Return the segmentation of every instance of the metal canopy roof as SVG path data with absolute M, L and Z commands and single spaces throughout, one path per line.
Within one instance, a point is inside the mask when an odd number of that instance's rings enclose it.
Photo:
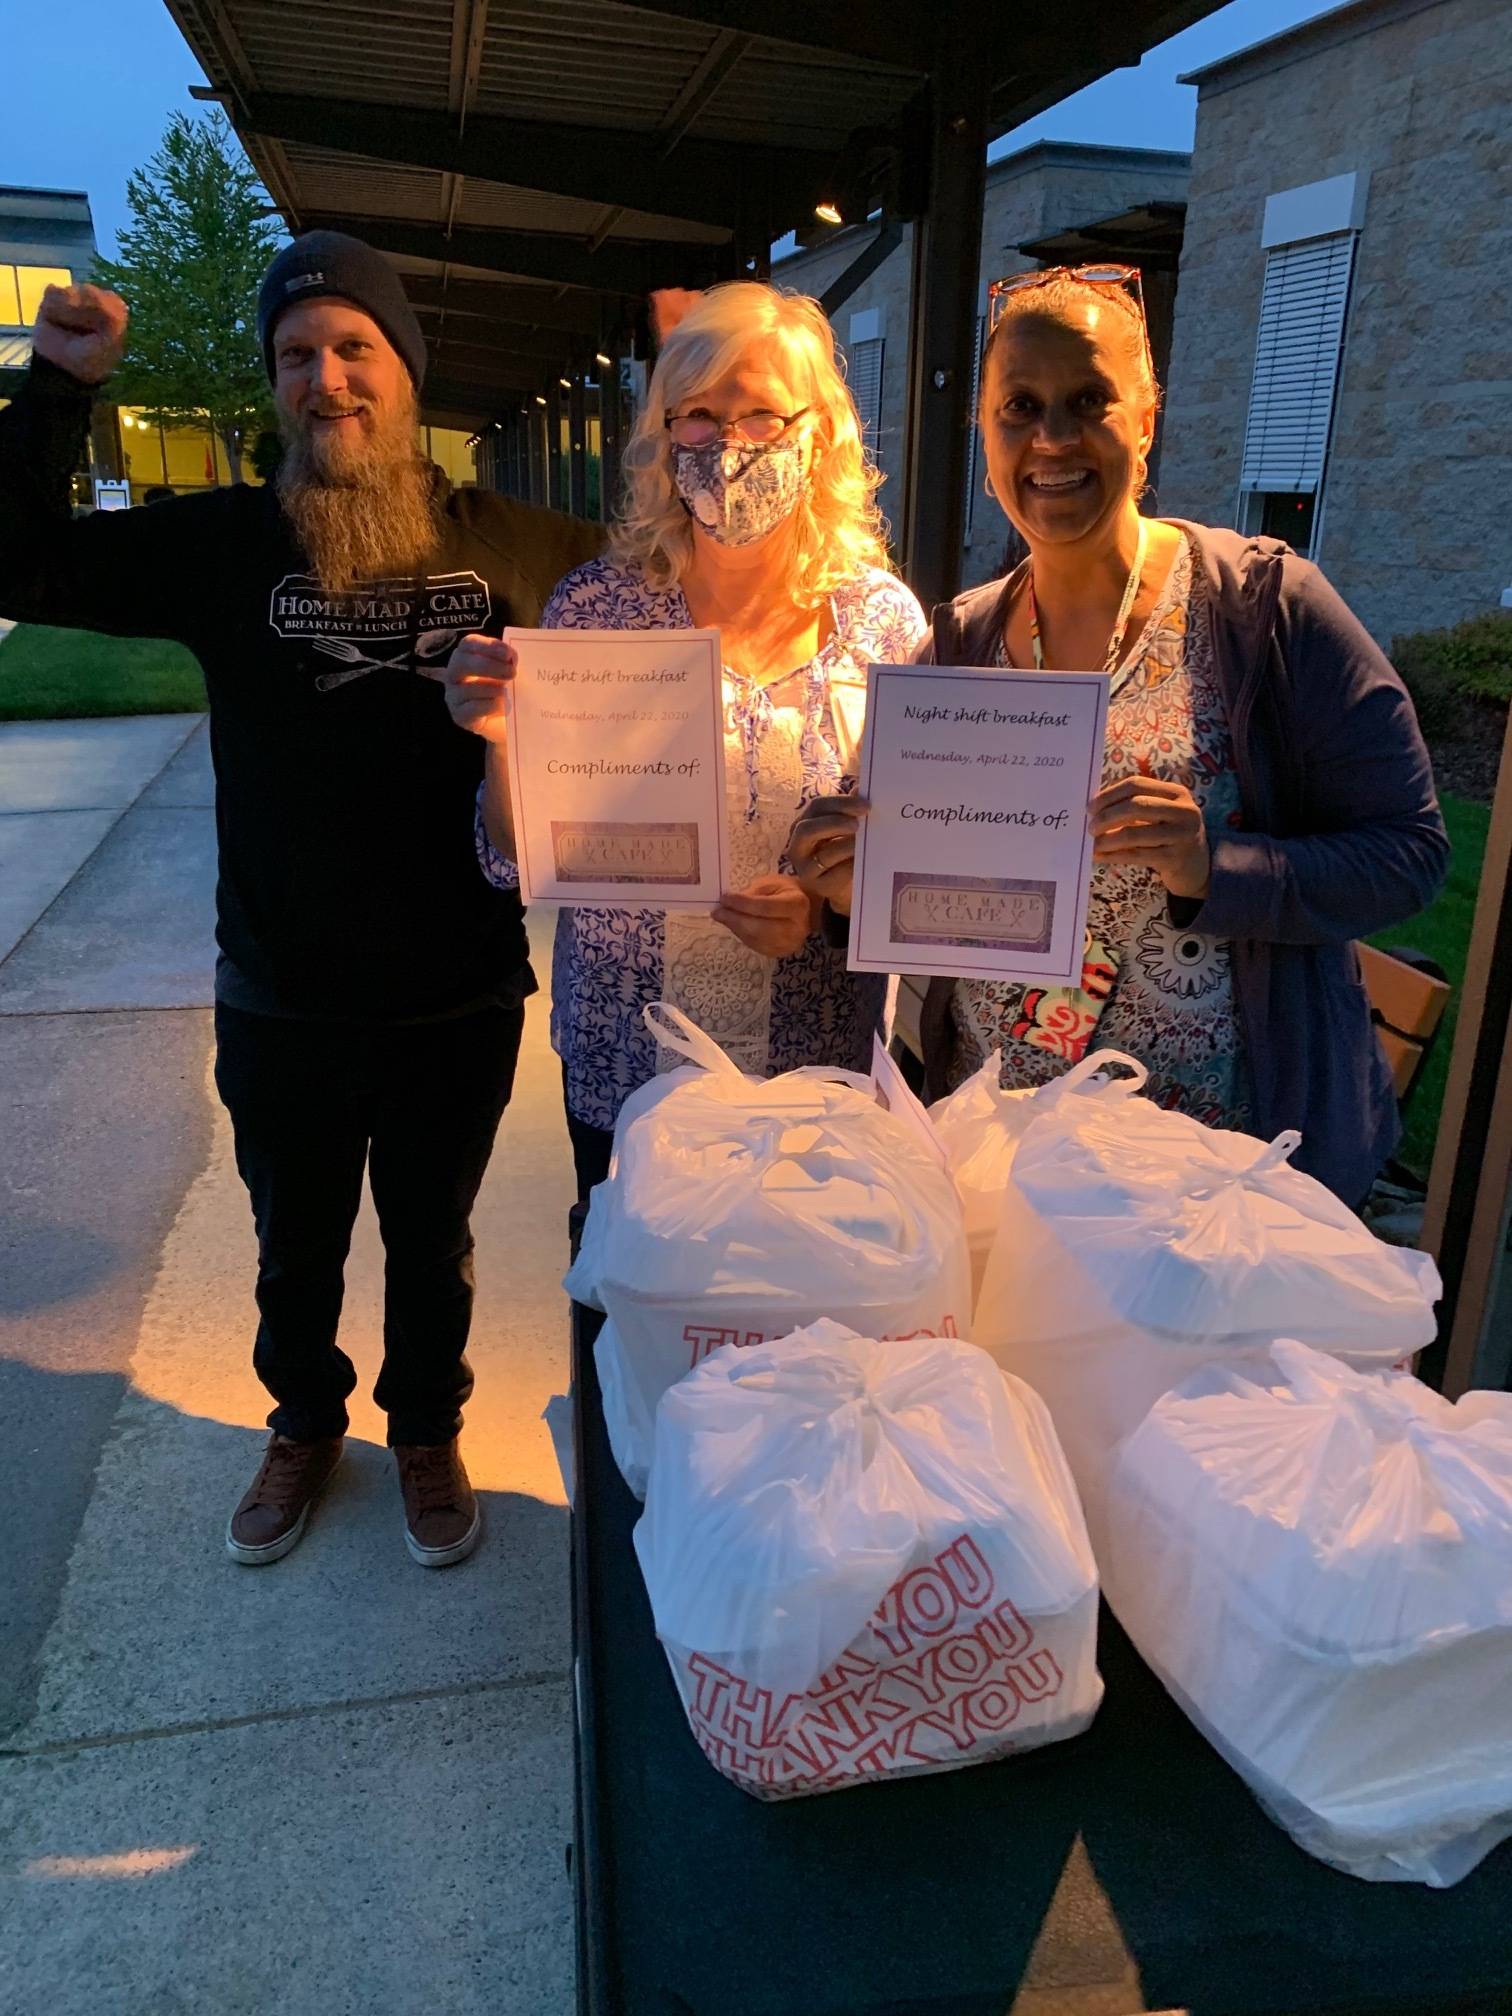
M 966 25 L 991 64 L 990 131 L 1000 132 L 1212 10 L 1214 0 L 1035 0 L 994 11 L 982 0 L 762 0 L 661 0 L 654 10 L 611 0 L 165 0 L 292 231 L 330 225 L 352 229 L 391 254 L 411 287 L 433 348 L 428 404 L 484 420 L 631 328 L 649 291 L 763 269 L 771 240 L 813 220 L 814 203 L 850 182 L 852 214 L 874 207 L 891 156 L 890 210 L 913 215 L 928 198 L 895 164 L 920 158 L 913 138 L 932 73 L 949 89 L 943 36 Z
M 1019 245 L 1019 252 L 1048 264 L 1086 264 L 1114 258 L 1148 271 L 1177 271 L 1182 245 L 1187 204 L 1177 201 L 1151 201 L 1106 218 L 1092 221 Z

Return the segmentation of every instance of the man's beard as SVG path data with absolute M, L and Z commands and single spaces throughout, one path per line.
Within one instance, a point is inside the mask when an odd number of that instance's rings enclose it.
M 431 469 L 419 454 L 415 405 L 410 401 L 401 412 L 379 417 L 377 427 L 351 441 L 316 441 L 309 420 L 280 418 L 285 451 L 276 482 L 280 500 L 317 579 L 326 590 L 338 593 L 366 580 L 418 573 L 440 541 Z

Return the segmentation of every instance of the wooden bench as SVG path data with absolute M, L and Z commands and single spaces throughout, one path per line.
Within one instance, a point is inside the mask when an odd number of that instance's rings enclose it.
M 1432 962 L 1405 951 L 1383 951 L 1361 942 L 1356 948 L 1377 1034 L 1391 1070 L 1399 1106 L 1405 1106 L 1415 1085 L 1446 1010 L 1452 991 L 1441 970 Z

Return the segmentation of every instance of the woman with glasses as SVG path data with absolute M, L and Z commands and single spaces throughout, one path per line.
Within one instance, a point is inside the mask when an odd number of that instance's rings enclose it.
M 1391 1080 L 1374 1034 L 1353 941 L 1415 915 L 1441 886 L 1448 854 L 1428 759 L 1406 691 L 1384 656 L 1315 567 L 1275 540 L 1140 514 L 1159 396 L 1137 282 L 1131 269 L 1057 269 L 998 283 L 982 373 L 980 424 L 991 492 L 1027 545 L 1028 557 L 1008 575 L 938 610 L 922 659 L 947 665 L 1104 670 L 1111 685 L 1103 782 L 1090 807 L 1096 857 L 1081 983 L 1069 989 L 967 979 L 932 983 L 924 1015 L 926 1080 L 932 1097 L 954 1087 L 1000 1049 L 1006 1086 L 1032 1087 L 1062 1072 L 1093 1047 L 1126 1050 L 1150 1067 L 1149 1095 L 1214 1126 L 1304 1134 L 1297 1161 L 1351 1204 L 1361 1202 L 1399 1134 Z M 848 911 L 857 803 L 853 798 L 811 806 L 792 837 L 792 858 L 809 892 Z
M 818 930 L 819 908 L 794 878 L 785 848 L 794 817 L 811 798 L 839 793 L 852 779 L 870 661 L 908 662 L 926 629 L 918 603 L 889 570 L 874 493 L 880 478 L 864 452 L 857 413 L 837 363 L 832 332 L 817 303 L 755 283 L 730 283 L 701 296 L 667 336 L 624 457 L 627 492 L 607 553 L 560 582 L 542 619 L 547 626 L 590 629 L 717 628 L 725 664 L 726 760 L 732 886 L 709 916 L 642 908 L 563 907 L 559 916 L 553 966 L 553 1043 L 561 1058 L 580 1195 L 606 1175 L 615 1118 L 626 1096 L 656 1073 L 660 1059 L 641 1012 L 650 1001 L 671 1000 L 756 1076 L 816 1063 L 866 1069 L 884 1008 L 885 980 L 848 974 L 844 955 Z M 454 718 L 493 743 L 480 806 L 480 857 L 491 880 L 515 881 L 501 710 L 509 647 L 478 638 L 457 649 L 447 681 Z

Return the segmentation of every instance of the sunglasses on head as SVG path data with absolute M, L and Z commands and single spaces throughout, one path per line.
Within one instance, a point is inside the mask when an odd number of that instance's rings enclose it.
M 1044 269 L 1032 269 L 1005 277 L 991 284 L 989 291 L 989 331 L 995 330 L 1011 297 L 1043 287 L 1056 280 L 1065 279 L 1092 287 L 1116 290 L 1131 304 L 1138 318 L 1148 365 L 1153 379 L 1154 363 L 1150 343 L 1139 268 L 1121 264 L 1091 264 L 1078 266 L 1062 265 Z

